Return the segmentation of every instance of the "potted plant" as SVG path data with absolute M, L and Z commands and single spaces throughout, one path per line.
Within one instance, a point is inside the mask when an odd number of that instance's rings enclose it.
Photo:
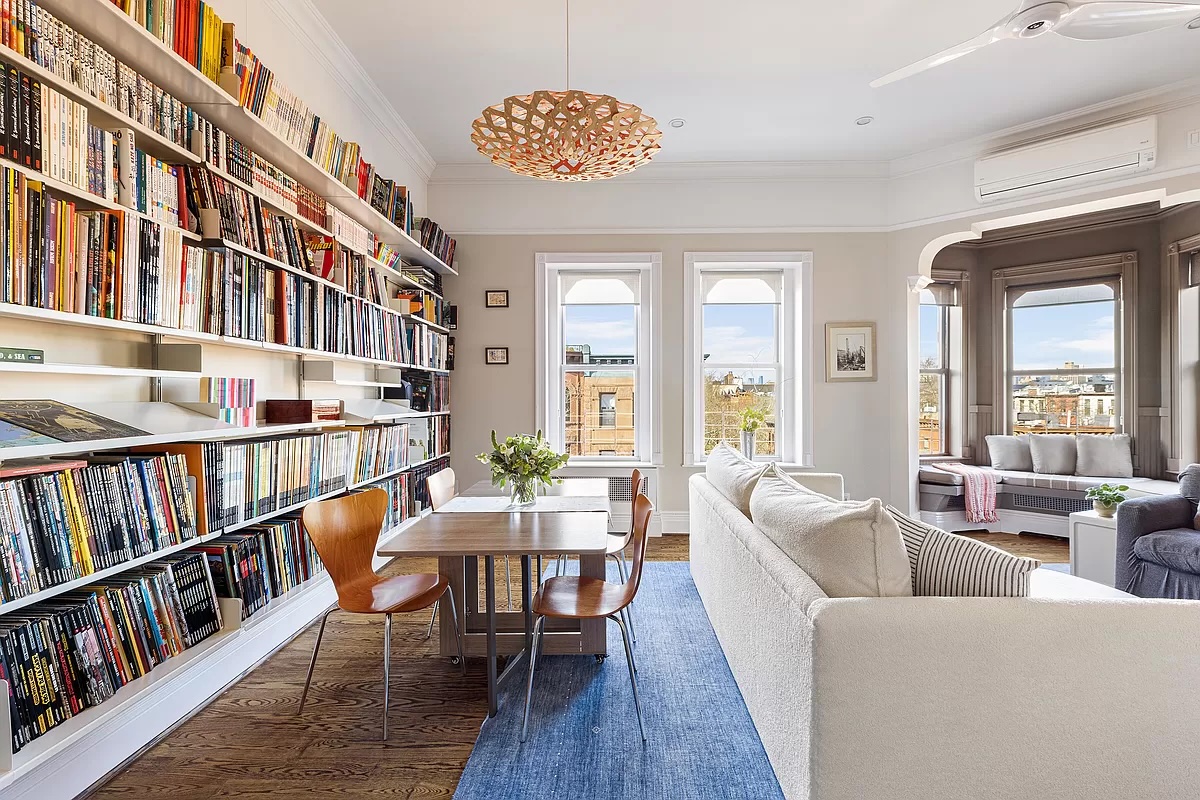
M 756 446 L 756 431 L 766 422 L 766 414 L 759 406 L 750 406 L 739 410 L 739 426 L 741 433 L 741 447 L 743 455 L 748 459 L 752 460 L 755 456 Z
M 552 484 L 552 472 L 566 465 L 569 456 L 555 452 L 540 430 L 535 435 L 521 434 L 507 437 L 502 443 L 498 441 L 497 433 L 493 430 L 491 434 L 492 452 L 478 454 L 477 459 L 491 468 L 491 484 L 501 488 L 509 485 L 514 506 L 530 505 L 535 501 L 538 484 L 548 485 Z
M 1126 485 L 1116 485 L 1107 483 L 1087 489 L 1085 497 L 1093 501 L 1093 508 L 1100 517 L 1109 518 L 1114 517 L 1118 504 L 1127 499 L 1124 493 L 1130 488 Z

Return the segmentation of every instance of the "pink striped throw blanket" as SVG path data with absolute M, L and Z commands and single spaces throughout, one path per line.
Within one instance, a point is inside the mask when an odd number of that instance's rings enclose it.
M 974 523 L 998 523 L 997 506 L 997 479 L 993 470 L 955 462 L 933 464 L 937 468 L 963 477 L 967 521 Z

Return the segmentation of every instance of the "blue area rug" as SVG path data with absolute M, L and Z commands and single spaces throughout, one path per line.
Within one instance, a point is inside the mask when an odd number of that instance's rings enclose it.
M 459 800 L 527 798 L 669 798 L 683 800 L 782 800 L 781 790 L 691 579 L 688 563 L 647 563 L 634 609 L 638 642 L 635 651 L 647 743 L 641 743 L 620 631 L 615 623 L 608 623 L 608 660 L 599 665 L 592 656 L 542 656 L 537 666 L 528 741 L 520 742 L 527 664 L 502 687 L 500 714 L 484 724 L 454 796 Z M 617 580 L 614 566 L 609 564 L 609 581 Z
M 1055 563 L 1053 564 L 1042 564 L 1039 568 L 1063 573 L 1070 574 L 1070 564 L 1063 564 Z

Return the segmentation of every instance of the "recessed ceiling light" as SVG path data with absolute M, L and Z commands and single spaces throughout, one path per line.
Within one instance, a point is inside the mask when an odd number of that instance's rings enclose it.
M 855 120 L 855 124 L 859 126 L 865 126 L 870 124 L 874 121 L 874 117 L 870 116 L 863 116 Z
M 1200 29 L 1200 17 L 1198 17 L 1192 21 L 1187 25 L 1188 29 L 1195 30 Z
M 669 121 L 669 125 L 674 128 L 682 128 L 686 123 L 685 119 L 679 118 L 674 118 Z

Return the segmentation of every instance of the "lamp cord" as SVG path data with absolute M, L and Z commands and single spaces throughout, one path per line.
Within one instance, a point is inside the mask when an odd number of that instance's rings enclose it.
M 565 16 L 565 38 L 566 44 L 565 48 L 566 68 L 566 86 L 563 88 L 569 92 L 571 86 L 570 67 L 570 0 L 565 0 L 566 11 Z

